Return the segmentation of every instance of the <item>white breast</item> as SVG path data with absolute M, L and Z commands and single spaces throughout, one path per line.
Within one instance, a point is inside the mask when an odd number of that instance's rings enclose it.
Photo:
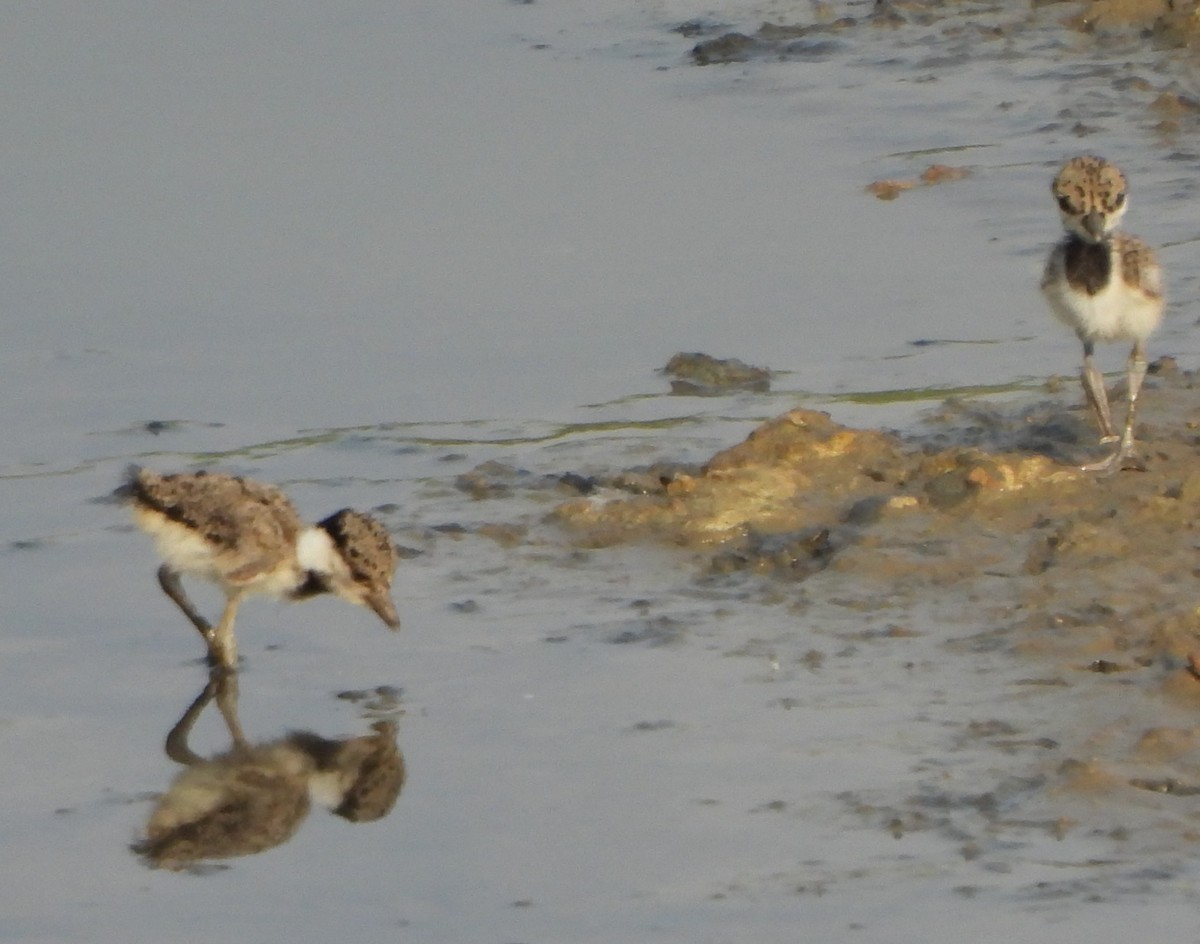
M 1053 313 L 1083 338 L 1097 340 L 1144 340 L 1154 331 L 1161 317 L 1162 303 L 1118 279 L 1114 279 L 1094 296 L 1072 288 L 1061 273 L 1058 278 L 1049 281 L 1042 287 Z

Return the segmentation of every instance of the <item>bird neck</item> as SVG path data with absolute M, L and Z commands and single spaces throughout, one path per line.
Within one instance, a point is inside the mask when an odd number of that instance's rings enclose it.
M 337 553 L 331 537 L 326 531 L 318 526 L 309 526 L 302 531 L 296 542 L 296 560 L 298 572 L 298 582 L 286 595 L 293 601 L 306 599 L 332 591 L 332 575 L 336 566 L 335 560 Z

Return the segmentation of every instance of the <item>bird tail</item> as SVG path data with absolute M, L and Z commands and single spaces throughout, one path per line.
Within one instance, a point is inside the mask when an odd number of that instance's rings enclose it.
M 135 464 L 131 464 L 125 469 L 124 479 L 121 485 L 113 491 L 112 496 L 119 501 L 126 502 L 134 500 L 141 490 L 139 478 L 143 469 Z

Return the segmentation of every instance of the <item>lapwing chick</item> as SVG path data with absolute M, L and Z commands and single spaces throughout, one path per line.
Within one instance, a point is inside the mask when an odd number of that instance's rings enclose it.
M 134 467 L 117 493 L 131 505 L 137 526 L 154 538 L 163 563 L 157 573 L 161 587 L 205 638 L 210 663 L 232 669 L 238 658 L 233 622 L 243 597 L 257 595 L 300 601 L 326 592 L 373 610 L 388 627 L 398 630 L 400 623 L 390 591 L 398 556 L 386 528 L 371 516 L 344 508 L 312 526 L 304 523 L 283 491 L 271 485 L 235 476 L 206 472 L 165 474 Z M 201 616 L 184 591 L 180 578 L 185 574 L 215 582 L 226 595 L 226 604 L 216 627 Z
M 1101 443 L 1118 445 L 1106 459 L 1082 467 L 1087 471 L 1109 472 L 1119 470 L 1133 455 L 1136 405 L 1147 367 L 1144 343 L 1161 321 L 1164 305 L 1161 269 L 1151 248 L 1137 237 L 1115 231 L 1128 206 L 1127 183 L 1119 168 L 1097 156 L 1080 156 L 1064 164 L 1051 186 L 1066 234 L 1050 253 L 1040 287 L 1056 317 L 1075 331 L 1083 346 L 1082 386 L 1101 433 Z M 1097 341 L 1130 341 L 1132 346 L 1127 365 L 1127 410 L 1123 431 L 1118 435 L 1112 418 L 1103 377 L 1093 358 Z

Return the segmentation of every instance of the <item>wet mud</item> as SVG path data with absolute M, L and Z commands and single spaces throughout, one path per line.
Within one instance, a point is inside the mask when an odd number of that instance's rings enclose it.
M 594 479 L 592 491 L 557 504 L 550 518 L 578 548 L 654 543 L 686 558 L 698 586 L 728 589 L 799 610 L 850 581 L 857 599 L 839 602 L 870 612 L 875 623 L 896 612 L 887 632 L 907 636 L 906 614 L 927 604 L 957 606 L 978 627 L 977 644 L 1027 663 L 1031 682 L 1069 689 L 1078 678 L 1107 678 L 1113 699 L 1128 699 L 1132 688 L 1162 708 L 1200 714 L 1200 616 L 1197 587 L 1200 508 L 1200 405 L 1197 376 L 1165 359 L 1155 364 L 1144 397 L 1137 466 L 1104 477 L 1078 467 L 1105 454 L 1074 382 L 1051 381 L 1044 396 L 1021 403 L 947 401 L 908 434 L 844 427 L 817 410 L 795 409 L 762 424 L 744 441 L 717 453 L 702 466 L 626 471 Z M 1080 758 L 1063 746 L 1053 783 L 1071 791 L 1129 788 L 1183 797 L 1200 788 L 1200 728 L 1138 723 L 1127 730 L 1123 750 Z M 1059 748 L 1063 735 L 1057 731 L 1018 731 L 999 722 L 972 735 L 1006 752 L 1030 744 Z M 1097 733 L 1075 731 L 1076 748 Z M 638 495 L 623 485 L 632 479 L 646 486 Z
M 669 653 L 681 672 L 690 654 L 712 651 L 752 668 L 745 682 L 800 726 L 807 773 L 821 776 L 823 729 L 849 706 L 860 713 L 855 738 L 901 754 L 897 777 L 866 786 L 830 779 L 827 795 L 838 815 L 884 841 L 905 840 L 893 863 L 884 847 L 866 874 L 823 861 L 788 875 L 763 874 L 745 879 L 757 894 L 818 895 L 912 869 L 916 860 L 953 878 L 957 895 L 973 899 L 1009 886 L 1013 901 L 1032 907 L 1059 901 L 1113 901 L 1163 890 L 1185 872 L 1200 831 L 1200 617 L 1197 588 L 1200 505 L 1200 376 L 1163 357 L 1147 377 L 1139 415 L 1137 465 L 1103 477 L 1079 467 L 1106 455 L 1076 379 L 1051 378 L 1039 392 L 945 401 L 902 430 L 844 425 L 818 409 L 793 409 L 759 423 L 743 440 L 716 450 L 704 462 L 671 462 L 669 445 L 653 450 L 651 464 L 605 469 L 612 447 L 596 442 L 567 461 L 543 453 L 532 465 L 491 460 L 457 477 L 459 524 L 441 526 L 434 540 L 559 569 L 586 582 L 622 569 L 624 561 L 652 559 L 658 589 L 606 590 L 626 603 L 625 619 L 582 618 L 544 638 L 555 649 L 606 643 L 628 652 Z M 809 821 L 801 797 L 764 797 L 752 816 Z M 901 732 L 874 742 L 866 712 L 877 709 L 887 725 L 926 728 L 927 747 L 915 749 Z M 635 730 L 662 733 L 686 728 L 685 711 L 678 718 L 649 716 Z M 713 900 L 738 899 L 746 888 L 736 883 L 712 890 Z M 1110 393 L 1117 419 L 1123 418 L 1124 391 L 1118 382 Z M 481 598 L 484 618 L 498 600 Z
M 867 68 L 892 68 L 904 65 L 916 71 L 915 83 L 934 83 L 967 63 L 1041 60 L 1047 49 L 1070 55 L 1088 49 L 1092 84 L 1101 91 L 1099 98 L 1065 91 L 1067 106 L 1051 122 L 1030 130 L 1038 134 L 1065 130 L 1081 138 L 1101 132 L 1116 113 L 1123 113 L 1168 144 L 1177 133 L 1196 131 L 1200 104 L 1178 77 L 1190 68 L 1187 58 L 1200 46 L 1200 5 L 1162 0 L 1090 0 L 1084 3 L 1047 0 L 1030 4 L 948 3 L 938 0 L 849 5 L 854 15 L 841 15 L 848 6 L 817 2 L 808 16 L 768 19 L 753 26 L 708 18 L 691 19 L 675 27 L 675 32 L 693 43 L 687 55 L 693 66 L 708 67 L 757 62 L 805 64 L 847 59 Z M 942 182 L 928 180 L 880 181 L 871 185 L 872 192 L 886 200 L 920 183 Z M 1041 83 L 1054 74 L 1033 72 L 1018 78 Z M 1013 108 L 1016 103 L 1008 98 L 994 103 L 1002 112 Z
M 950 4 L 937 0 L 871 3 L 869 12 L 840 16 L 835 4 L 815 3 L 811 22 L 764 22 L 752 31 L 731 30 L 728 24 L 710 19 L 692 19 L 675 28 L 680 35 L 698 39 L 690 53 L 695 65 L 706 66 L 766 59 L 777 61 L 820 61 L 846 52 L 857 31 L 868 30 L 890 32 L 911 29 L 925 32 L 928 40 L 955 43 L 970 41 L 1006 43 L 1051 24 L 1064 26 L 1074 32 L 1103 40 L 1108 33 L 1134 32 L 1148 36 L 1157 46 L 1168 48 L 1194 48 L 1200 40 L 1200 20 L 1195 3 L 1164 0 L 1094 0 L 1078 3 L 1048 0 L 1009 7 L 987 3 Z

